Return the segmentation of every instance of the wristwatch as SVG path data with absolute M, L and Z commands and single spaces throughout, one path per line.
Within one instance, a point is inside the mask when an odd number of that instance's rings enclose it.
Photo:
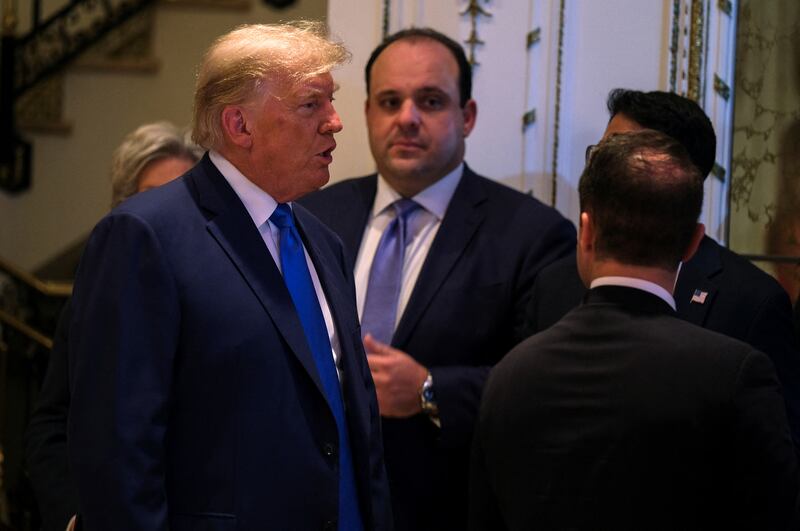
M 431 420 L 437 427 L 441 427 L 439 415 L 438 405 L 436 401 L 435 396 L 432 376 L 429 370 L 427 376 L 422 385 L 419 392 L 420 396 L 421 409 Z

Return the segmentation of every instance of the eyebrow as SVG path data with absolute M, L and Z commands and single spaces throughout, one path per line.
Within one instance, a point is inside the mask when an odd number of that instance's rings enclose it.
M 327 96 L 327 90 L 311 86 L 305 86 L 295 91 L 294 96 L 298 98 L 313 97 L 323 97 Z M 335 93 L 339 90 L 340 86 L 338 83 L 334 83 L 331 93 Z
M 436 86 L 425 86 L 417 89 L 413 90 L 412 95 L 433 93 L 446 95 L 448 94 L 446 90 L 440 87 Z M 374 93 L 374 97 L 378 97 L 390 95 L 396 95 L 402 93 L 399 90 L 391 88 L 380 90 Z

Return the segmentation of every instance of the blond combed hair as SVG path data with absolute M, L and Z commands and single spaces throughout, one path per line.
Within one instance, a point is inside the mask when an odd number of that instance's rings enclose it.
M 240 26 L 215 41 L 207 51 L 198 71 L 194 102 L 193 122 L 192 127 L 195 142 L 207 149 L 218 149 L 222 144 L 221 119 L 222 111 L 226 106 L 246 103 L 262 91 L 267 79 L 295 84 L 329 71 L 350 59 L 350 53 L 341 42 L 330 39 L 325 23 L 310 21 L 296 21 L 283 24 L 257 24 Z
M 115 207 L 123 201 L 137 192 L 140 176 L 145 167 L 153 161 L 165 158 L 181 158 L 196 163 L 202 156 L 203 150 L 192 142 L 189 132 L 165 121 L 161 121 L 143 125 L 127 135 L 116 149 L 112 157 L 111 170 L 112 196 L 111 208 Z

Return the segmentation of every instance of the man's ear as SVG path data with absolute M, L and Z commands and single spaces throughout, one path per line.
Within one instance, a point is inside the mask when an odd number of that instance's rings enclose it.
M 682 262 L 685 263 L 689 261 L 693 256 L 697 250 L 705 234 L 705 226 L 701 223 L 697 223 L 695 228 L 693 232 L 691 240 L 682 258 Z
M 464 120 L 463 127 L 463 134 L 464 138 L 467 138 L 473 129 L 475 125 L 477 117 L 477 104 L 475 100 L 471 99 L 467 101 L 462 110 Z
M 582 212 L 579 219 L 578 246 L 583 252 L 589 252 L 593 251 L 595 234 L 593 219 L 588 212 Z
M 221 117 L 222 127 L 225 135 L 231 143 L 242 148 L 249 149 L 252 145 L 252 135 L 248 124 L 246 111 L 241 106 L 235 105 L 225 106 L 222 112 Z

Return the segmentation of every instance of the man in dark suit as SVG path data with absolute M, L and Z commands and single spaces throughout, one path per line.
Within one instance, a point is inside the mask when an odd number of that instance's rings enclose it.
M 92 233 L 76 279 L 69 338 L 71 408 L 68 434 L 72 469 L 77 481 L 83 530 L 137 530 L 390 529 L 391 517 L 382 451 L 377 401 L 360 337 L 351 275 L 340 240 L 303 208 L 289 203 L 326 183 L 340 121 L 332 105 L 334 83 L 329 71 L 349 56 L 343 45 L 330 41 L 319 23 L 243 26 L 218 39 L 208 51 L 198 73 L 193 130 L 195 141 L 211 150 L 200 163 L 176 181 L 132 198 L 103 219 Z
M 470 528 L 476 530 L 568 529 L 573 530 L 708 529 L 795 530 L 798 470 L 779 385 L 769 358 L 745 343 L 677 319 L 672 291 L 679 262 L 689 259 L 703 237 L 703 226 L 696 222 L 702 203 L 702 178 L 678 141 L 652 130 L 610 136 L 600 144 L 586 166 L 579 185 L 581 209 L 577 262 L 581 278 L 590 288 L 583 303 L 550 328 L 521 343 L 495 367 L 486 386 L 474 440 L 471 483 Z
M 748 343 L 769 356 L 775 367 L 782 386 L 794 442 L 800 446 L 800 354 L 792 327 L 792 310 L 788 295 L 774 279 L 745 259 L 705 235 L 693 258 L 682 265 L 674 291 L 678 316 L 687 321 Z M 611 118 L 603 137 L 618 132 L 633 131 L 647 128 L 660 131 L 674 138 L 684 146 L 704 178 L 710 173 L 715 158 L 716 138 L 710 120 L 696 103 L 679 95 L 659 91 L 647 92 L 617 89 L 610 93 L 607 103 Z M 574 257 L 567 257 L 545 268 L 537 279 L 527 313 L 527 334 L 533 334 L 548 328 L 581 302 L 585 289 L 579 278 Z
M 392 35 L 373 52 L 366 67 L 367 92 L 366 113 L 372 152 L 379 174 L 345 181 L 303 199 L 303 203 L 343 239 L 354 272 L 365 345 L 383 419 L 384 446 L 397 530 L 463 530 L 466 525 L 469 446 L 480 396 L 489 369 L 519 340 L 524 312 L 535 275 L 545 265 L 574 249 L 575 228 L 554 210 L 525 195 L 473 173 L 463 162 L 466 137 L 475 125 L 477 106 L 471 98 L 471 71 L 461 45 L 430 29 L 411 29 Z
M 77 490 L 69 470 L 67 444 L 67 422 L 70 402 L 68 368 L 68 332 L 71 313 L 67 300 L 59 318 L 45 375 L 26 434 L 26 470 L 36 497 L 42 523 L 40 531 L 72 531 L 78 507 Z M 195 165 L 203 155 L 202 150 L 190 140 L 186 132 L 167 122 L 157 122 L 142 125 L 127 135 L 114 152 L 111 165 L 112 209 L 134 194 L 162 185 L 175 179 Z M 79 244 L 81 253 L 85 247 L 87 238 Z M 73 275 L 78 266 L 77 261 L 72 268 Z

